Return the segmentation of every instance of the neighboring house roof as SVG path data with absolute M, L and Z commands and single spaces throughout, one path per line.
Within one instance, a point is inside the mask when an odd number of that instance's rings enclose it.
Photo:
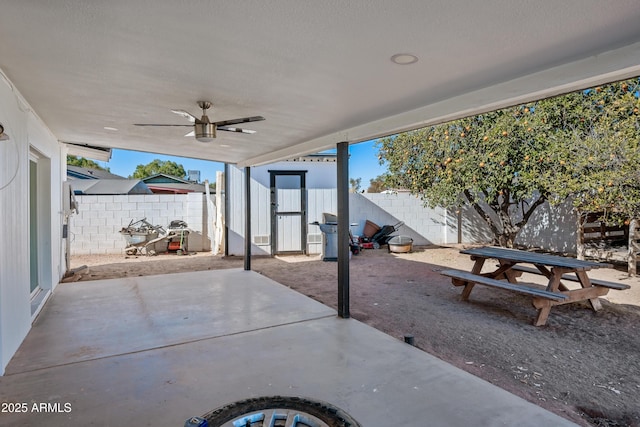
M 155 193 L 170 193 L 181 194 L 191 192 L 196 192 L 205 193 L 205 185 L 188 181 L 174 176 L 163 174 L 156 174 L 141 180 Z
M 148 187 L 152 192 L 157 193 L 168 193 L 181 194 L 185 193 L 194 192 L 205 193 L 206 189 L 204 184 L 188 183 L 184 184 L 178 183 L 164 183 L 160 184 L 150 183 L 146 183 Z
M 109 172 L 104 170 L 90 168 L 86 168 L 72 165 L 67 165 L 67 176 L 69 180 L 86 179 L 94 180 L 97 179 L 126 179 L 126 178 Z
M 98 180 L 82 179 L 75 179 L 71 185 L 75 195 L 113 195 L 136 194 L 152 194 L 152 192 L 146 184 L 140 180 L 120 179 L 102 179 Z
M 166 174 L 162 173 L 159 173 L 142 179 L 145 183 L 149 184 L 150 183 L 154 184 L 161 183 L 173 183 L 190 184 L 191 182 L 181 178 Z
M 169 186 L 148 185 L 148 188 L 155 194 L 184 194 L 189 193 L 194 191 L 191 190 L 184 189 L 178 188 L 173 188 Z

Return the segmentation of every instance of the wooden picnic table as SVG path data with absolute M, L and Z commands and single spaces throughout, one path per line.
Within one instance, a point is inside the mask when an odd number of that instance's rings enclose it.
M 628 285 L 589 278 L 588 271 L 600 268 L 611 268 L 612 264 L 584 260 L 547 254 L 497 247 L 480 247 L 459 251 L 470 256 L 475 262 L 471 272 L 456 270 L 443 270 L 441 274 L 451 277 L 454 285 L 463 286 L 462 299 L 467 301 L 475 284 L 508 290 L 533 296 L 533 306 L 538 309 L 538 315 L 534 322 L 536 326 L 545 325 L 552 306 L 588 300 L 594 312 L 602 308 L 598 297 L 606 295 L 610 289 L 622 290 L 629 289 Z M 543 275 L 549 280 L 546 289 L 522 284 L 517 281 L 523 273 Z M 496 259 L 499 263 L 493 272 L 481 273 L 487 259 Z M 570 289 L 563 281 L 578 282 L 581 288 Z M 532 268 L 521 264 L 532 264 Z

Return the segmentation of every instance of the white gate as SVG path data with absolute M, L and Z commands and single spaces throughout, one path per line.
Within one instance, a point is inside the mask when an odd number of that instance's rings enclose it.
M 270 176 L 272 219 L 271 239 L 272 245 L 272 254 L 295 253 L 306 253 L 306 238 L 307 234 L 306 213 L 306 194 L 305 177 L 306 171 L 270 171 Z

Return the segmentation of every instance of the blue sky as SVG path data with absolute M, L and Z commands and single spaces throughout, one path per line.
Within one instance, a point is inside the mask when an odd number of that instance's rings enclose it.
M 137 165 L 141 164 L 145 165 L 156 159 L 165 160 L 171 160 L 183 165 L 185 170 L 199 170 L 201 174 L 201 181 L 207 179 L 211 182 L 215 182 L 216 171 L 221 171 L 225 168 L 222 163 L 179 157 L 133 151 L 114 149 L 112 153 L 112 159 L 108 162 L 98 162 L 101 166 L 109 168 L 112 173 L 126 177 L 132 175 Z M 350 160 L 349 164 L 350 178 L 362 178 L 361 186 L 364 190 L 369 187 L 369 180 L 385 172 L 385 167 L 379 165 L 374 140 L 350 146 Z
M 350 153 L 349 172 L 350 178 L 362 178 L 361 185 L 362 189 L 368 189 L 370 182 L 370 180 L 386 172 L 386 167 L 379 164 L 378 157 L 378 150 L 375 146 L 376 140 L 350 145 Z

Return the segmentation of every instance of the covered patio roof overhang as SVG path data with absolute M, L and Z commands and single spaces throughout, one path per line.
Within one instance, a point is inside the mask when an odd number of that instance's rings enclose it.
M 137 0 L 99 2 L 64 0 L 56 2 L 6 2 L 0 15 L 0 68 L 56 137 L 63 143 L 135 150 L 218 161 L 248 167 L 338 147 L 339 217 L 348 219 L 348 145 L 404 131 L 609 82 L 640 75 L 640 4 L 635 0 L 618 0 L 614 5 L 596 0 L 506 2 L 502 0 L 480 2 L 411 0 L 391 3 L 383 0 L 351 0 L 347 2 L 188 2 Z M 246 124 L 256 135 L 222 131 L 208 144 L 185 136 L 190 127 L 139 127 L 135 123 L 189 124 L 170 110 L 183 110 L 199 116 L 197 101 L 211 101 L 215 107 L 208 113 L 213 121 L 260 115 L 267 120 Z M 339 245 L 340 316 L 348 317 L 348 262 L 346 245 Z M 348 222 L 342 221 L 337 234 L 340 241 L 347 241 Z
M 52 132 L 62 142 L 184 156 L 246 166 L 258 165 L 333 148 L 340 142 L 353 143 L 608 82 L 640 75 L 640 6 L 636 0 L 616 0 L 615 6 L 598 0 L 532 1 L 509 2 L 494 0 L 481 2 L 408 0 L 391 4 L 383 0 L 351 0 L 347 2 L 225 2 L 150 0 L 99 2 L 63 0 L 56 2 L 4 2 L 0 19 L 0 68 Z M 199 116 L 198 100 L 212 101 L 208 116 L 214 121 L 261 115 L 267 120 L 246 124 L 256 135 L 220 131 L 213 141 L 205 144 L 185 135 L 189 127 L 136 127 L 134 123 L 190 124 L 170 111 L 175 108 Z

